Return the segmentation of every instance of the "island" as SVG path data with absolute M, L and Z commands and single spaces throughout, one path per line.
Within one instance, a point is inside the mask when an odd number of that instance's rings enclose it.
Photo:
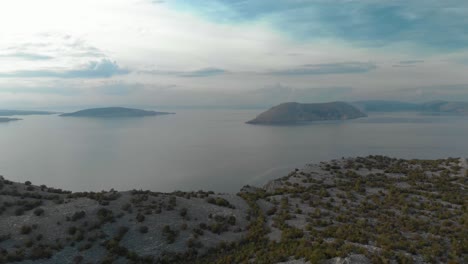
M 87 109 L 71 113 L 66 113 L 59 115 L 65 117 L 87 117 L 106 118 L 129 117 L 143 117 L 147 116 L 166 115 L 173 114 L 175 113 L 164 112 L 150 111 L 138 109 L 121 107 L 108 107 L 106 108 L 97 108 Z
M 367 115 L 355 107 L 350 104 L 343 102 L 315 103 L 306 104 L 294 102 L 287 103 L 284 103 L 271 108 L 257 116 L 256 118 L 247 122 L 249 124 L 263 124 L 267 125 L 284 124 L 294 124 L 317 121 L 354 119 L 364 117 L 368 116 Z
M 0 263 L 245 263 L 346 263 L 350 264 L 383 263 L 465 263 L 468 250 L 467 231 L 467 161 L 463 158 L 449 158 L 433 160 L 404 159 L 373 155 L 372 156 L 343 158 L 307 165 L 261 187 L 245 186 L 236 194 L 222 194 L 209 191 L 175 192 L 165 193 L 146 190 L 85 192 L 72 192 L 26 181 L 22 184 L 0 177 Z
M 0 123 L 4 123 L 9 122 L 21 120 L 22 119 L 14 118 L 8 118 L 0 117 Z
M 31 115 L 50 115 L 57 114 L 57 112 L 40 111 L 28 110 L 0 110 L 0 116 L 12 116 Z

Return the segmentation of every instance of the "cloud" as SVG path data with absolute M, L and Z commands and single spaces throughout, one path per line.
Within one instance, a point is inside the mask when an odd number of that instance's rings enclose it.
M 468 84 L 446 84 L 448 85 L 427 86 L 404 88 L 397 90 L 391 94 L 383 94 L 383 96 L 396 98 L 400 100 L 407 100 L 419 102 L 436 100 L 459 101 L 468 101 Z
M 398 64 L 391 65 L 393 66 L 391 67 L 413 67 L 417 65 L 425 62 L 424 60 L 402 60 L 404 61 L 399 61 Z
M 228 73 L 227 72 L 227 71 L 223 69 L 212 67 L 208 67 L 210 68 L 204 68 L 191 71 L 170 71 L 152 70 L 140 71 L 140 73 L 158 75 L 169 75 L 181 77 L 207 77 L 219 75 Z
M 222 69 L 216 68 L 203 68 L 205 69 L 201 69 L 189 72 L 182 73 L 178 76 L 185 77 L 204 77 L 218 75 L 226 73 L 226 71 Z
M 405 60 L 403 61 L 398 62 L 401 64 L 415 64 L 422 63 L 425 61 L 423 60 Z
M 220 23 L 236 24 L 257 21 L 267 23 L 276 29 L 298 40 L 315 40 L 323 38 L 329 38 L 340 39 L 364 46 L 385 46 L 397 43 L 409 43 L 439 51 L 467 49 L 468 45 L 468 36 L 466 30 L 468 26 L 468 2 L 464 0 L 441 1 L 433 0 L 416 0 L 412 1 L 398 0 L 362 0 L 358 1 L 344 0 L 316 0 L 312 1 L 294 0 L 279 0 L 275 1 L 253 0 L 195 0 L 191 1 L 179 0 L 174 0 L 167 3 L 174 8 L 197 14 L 204 18 Z
M 50 60 L 54 58 L 54 57 L 46 55 L 36 53 L 20 52 L 13 52 L 15 53 L 0 54 L 0 58 L 16 58 L 28 60 Z
M 373 63 L 353 62 L 344 62 L 342 63 L 318 64 L 308 64 L 295 68 L 286 69 L 269 71 L 267 74 L 274 75 L 312 75 L 335 74 L 353 74 L 366 73 L 373 70 L 378 67 Z
M 105 52 L 93 46 L 87 44 L 83 39 L 77 38 L 73 38 L 67 35 L 63 37 L 65 41 L 64 46 L 68 48 L 69 51 L 68 51 L 66 55 L 73 57 L 106 57 Z
M 129 70 L 120 68 L 117 63 L 112 61 L 108 59 L 103 59 L 99 61 L 93 61 L 89 62 L 86 66 L 80 69 L 62 71 L 54 70 L 22 70 L 10 72 L 6 72 L 0 73 L 0 78 L 107 78 L 111 77 L 115 75 L 120 75 L 127 74 L 130 72 Z
M 86 43 L 83 39 L 74 37 L 68 34 L 48 33 L 42 33 L 31 37 L 33 40 L 24 41 L 22 37 L 12 45 L 8 46 L 3 50 L 7 51 L 0 55 L 0 57 L 13 57 L 31 60 L 47 60 L 55 58 L 76 57 L 90 58 L 105 57 L 105 52 L 97 48 Z
M 126 96 L 135 92 L 144 89 L 144 85 L 140 83 L 128 83 L 121 81 L 113 81 L 115 82 L 105 83 L 97 86 L 95 89 L 98 93 L 106 95 L 121 96 Z
M 140 71 L 138 73 L 158 75 L 168 75 L 180 77 L 208 77 L 230 73 L 231 74 L 239 74 L 239 73 L 251 75 L 277 75 L 281 76 L 308 75 L 342 74 L 352 74 L 365 73 L 376 69 L 377 67 L 374 63 L 354 62 L 343 62 L 341 63 L 319 64 L 306 64 L 298 67 L 285 69 L 272 70 L 261 72 L 248 71 L 240 72 L 234 72 L 223 70 L 225 69 L 211 67 L 190 71 L 174 71 L 148 70 Z
M 70 96 L 74 96 L 79 94 L 83 91 L 80 91 L 79 89 L 67 87 L 67 88 L 60 87 L 54 86 L 41 86 L 33 87 L 17 86 L 11 87 L 13 86 L 10 86 L 6 87 L 0 87 L 0 93 L 4 94 L 6 93 L 17 94 L 15 95 L 21 94 L 48 95 L 54 94 L 55 95 Z
M 322 102 L 338 100 L 348 100 L 353 94 L 355 90 L 351 87 L 331 87 L 309 88 L 297 88 L 280 84 L 276 84 L 255 90 L 247 96 L 256 98 L 258 104 L 267 106 L 277 104 L 284 102 L 292 102 L 292 101 L 305 103 L 312 102 Z

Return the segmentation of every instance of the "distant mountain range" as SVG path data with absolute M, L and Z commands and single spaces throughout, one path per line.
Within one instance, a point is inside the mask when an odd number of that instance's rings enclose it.
M 93 117 L 104 118 L 125 117 L 142 117 L 147 116 L 166 115 L 174 113 L 163 112 L 149 111 L 138 109 L 119 107 L 108 107 L 106 108 L 99 108 L 87 109 L 71 113 L 62 114 L 59 116 L 70 117 Z
M 284 103 L 274 107 L 260 114 L 254 119 L 246 122 L 250 124 L 286 124 L 308 122 L 314 121 L 337 120 L 356 119 L 354 118 L 366 117 L 367 115 L 355 107 L 350 104 L 343 102 L 318 103 L 304 104 L 293 102 L 288 103 Z
M 422 103 L 411 103 L 395 101 L 360 101 L 356 102 L 351 103 L 361 110 L 365 112 L 397 112 L 412 111 L 430 113 L 440 113 L 457 114 L 468 115 L 468 102 L 460 102 L 438 101 L 434 101 Z

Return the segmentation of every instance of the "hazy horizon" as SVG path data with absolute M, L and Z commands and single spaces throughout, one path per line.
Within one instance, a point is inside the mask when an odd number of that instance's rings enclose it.
M 458 100 L 449 101 L 437 99 L 425 101 L 415 101 L 393 100 L 385 100 L 375 99 L 373 100 L 363 100 L 347 101 L 343 100 L 325 101 L 327 100 L 319 101 L 298 100 L 290 101 L 278 101 L 277 103 L 269 104 L 245 105 L 159 105 L 161 106 L 153 105 L 119 104 L 113 104 L 107 105 L 105 104 L 83 105 L 53 106 L 43 107 L 27 107 L 29 106 L 13 108 L 0 108 L 0 110 L 9 110 L 44 111 L 55 112 L 59 113 L 77 111 L 87 109 L 99 108 L 118 107 L 133 108 L 137 109 L 174 111 L 181 110 L 256 110 L 266 110 L 279 104 L 291 102 L 303 103 L 307 104 L 312 103 L 344 102 L 352 104 L 356 103 L 369 102 L 381 103 L 385 102 L 406 103 L 418 105 L 419 104 L 435 102 L 464 103 L 468 103 L 468 101 Z M 416 110 L 395 110 L 398 112 L 413 112 Z M 380 110 L 376 112 L 390 112 L 396 111 L 383 111 Z M 446 113 L 449 114 L 457 114 L 455 113 Z M 372 110 L 369 112 L 375 112 Z

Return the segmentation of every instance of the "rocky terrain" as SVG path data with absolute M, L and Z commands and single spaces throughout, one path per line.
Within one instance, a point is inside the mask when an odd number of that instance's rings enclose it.
M 246 218 L 248 210 L 247 204 L 240 196 L 201 191 L 188 193 L 182 192 L 164 193 L 136 190 L 125 192 L 112 191 L 95 193 L 74 193 L 44 186 L 37 186 L 30 183 L 16 183 L 0 178 L 0 263 L 10 262 L 31 263 L 100 263 L 157 262 L 171 262 L 178 259 L 193 257 L 217 246 L 222 242 L 227 243 L 240 240 L 245 234 L 248 222 Z
M 127 117 L 141 117 L 148 116 L 163 115 L 174 114 L 172 113 L 164 112 L 150 111 L 138 109 L 119 107 L 109 107 L 105 108 L 97 108 L 81 110 L 76 112 L 70 113 L 61 114 L 60 116 L 69 117 L 89 117 L 104 118 Z
M 341 102 L 320 103 L 306 104 L 293 102 L 289 103 L 284 103 L 274 107 L 262 113 L 252 120 L 246 123 L 253 124 L 291 124 L 316 121 L 337 120 L 356 119 L 354 118 L 366 117 L 366 114 L 365 114 L 355 107 L 347 103 Z
M 252 220 L 247 239 L 229 250 L 220 251 L 206 263 L 468 263 L 467 194 L 466 187 L 468 175 L 465 159 L 452 158 L 436 160 L 409 160 L 397 159 L 381 156 L 367 156 L 369 157 L 347 158 L 309 165 L 302 169 L 294 171 L 285 177 L 270 182 L 264 188 L 244 187 L 240 194 L 250 203 Z
M 137 190 L 125 192 L 110 191 L 95 193 L 73 193 L 45 186 L 34 185 L 29 182 L 16 183 L 0 178 L 0 263 L 259 263 L 468 263 L 467 163 L 465 159 L 452 158 L 435 160 L 407 160 L 378 156 L 367 157 L 347 158 L 308 165 L 302 169 L 297 169 L 284 177 L 270 182 L 262 188 L 246 186 L 236 195 L 200 191 L 165 193 Z

